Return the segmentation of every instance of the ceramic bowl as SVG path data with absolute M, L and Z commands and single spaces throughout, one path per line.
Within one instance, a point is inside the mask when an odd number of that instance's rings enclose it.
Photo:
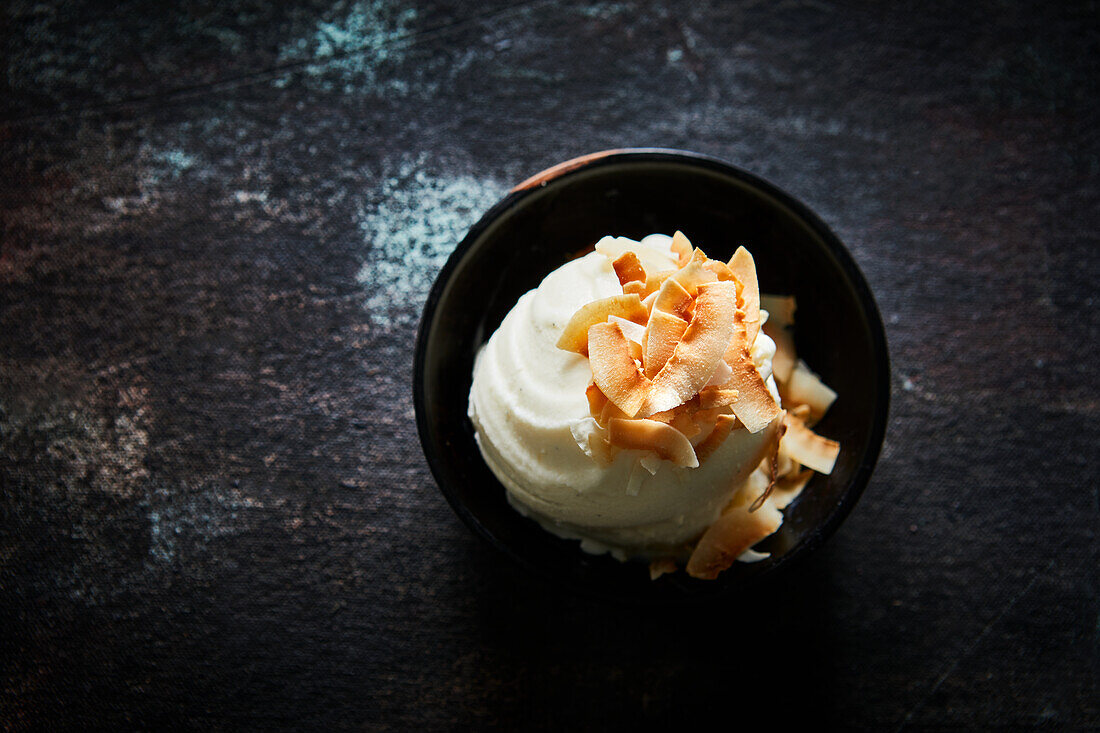
M 645 149 L 600 152 L 560 164 L 519 184 L 476 223 L 451 255 L 430 291 L 418 332 L 414 368 L 414 398 L 419 434 L 428 463 L 444 495 L 468 527 L 535 574 L 588 594 L 624 600 L 663 601 L 720 597 L 776 572 L 820 545 L 849 513 L 870 479 L 883 439 L 888 413 L 890 374 L 883 324 L 871 292 L 850 253 L 828 227 L 801 202 L 760 178 L 721 161 L 688 152 Z M 839 395 L 817 430 L 843 444 L 832 475 L 815 475 L 800 498 L 787 509 L 781 530 L 757 547 L 772 553 L 768 560 L 750 564 L 737 563 L 714 581 L 697 581 L 681 572 L 650 581 L 645 564 L 583 553 L 577 542 L 558 539 L 510 507 L 504 489 L 481 458 L 466 411 L 475 355 L 523 293 L 537 286 L 546 275 L 608 234 L 638 238 L 654 232 L 671 233 L 679 228 L 715 259 L 727 259 L 739 245 L 745 245 L 755 257 L 762 292 L 797 296 L 795 339 L 798 353 Z

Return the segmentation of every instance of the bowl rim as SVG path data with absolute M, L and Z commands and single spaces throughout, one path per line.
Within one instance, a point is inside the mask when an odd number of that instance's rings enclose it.
M 476 534 L 517 563 L 547 581 L 556 581 L 583 595 L 619 601 L 624 599 L 619 594 L 606 594 L 547 570 L 501 540 L 459 499 L 443 476 L 442 459 L 432 446 L 430 425 L 426 413 L 424 382 L 428 338 L 444 290 L 465 255 L 491 224 L 536 191 L 579 173 L 611 165 L 662 162 L 697 167 L 728 176 L 771 197 L 790 210 L 819 237 L 849 279 L 866 318 L 876 370 L 881 375 L 876 402 L 880 407 L 874 414 L 866 450 L 836 504 L 825 521 L 763 571 L 746 578 L 744 583 L 714 589 L 714 593 L 702 594 L 706 598 L 719 597 L 774 576 L 782 568 L 788 568 L 820 547 L 849 515 L 866 488 L 881 453 L 890 411 L 891 375 L 888 345 L 883 321 L 870 287 L 849 250 L 819 216 L 801 201 L 769 181 L 721 159 L 709 155 L 679 149 L 646 147 L 609 149 L 578 156 L 546 168 L 513 187 L 473 224 L 437 274 L 423 308 L 415 339 L 413 373 L 414 408 L 420 444 L 436 485 L 460 519 Z M 688 595 L 679 598 L 649 599 L 658 603 L 698 600 Z

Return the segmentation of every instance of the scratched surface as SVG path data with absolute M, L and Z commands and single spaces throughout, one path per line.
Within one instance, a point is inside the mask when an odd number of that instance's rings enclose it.
M 1100 278 L 1099 11 L 1095 3 L 674 3 L 399 3 L 393 0 L 173 4 L 171 10 L 121 2 L 4 3 L 0 12 L 0 669 L 0 718 L 10 730 L 88 726 L 427 729 L 616 729 L 694 721 L 717 707 L 739 721 L 742 697 L 782 716 L 866 730 L 990 727 L 1085 729 L 1100 727 L 1097 549 L 1100 323 L 1093 287 Z M 811 205 L 850 247 L 875 291 L 887 325 L 894 370 L 891 422 L 878 470 L 858 508 L 821 552 L 756 594 L 719 607 L 666 610 L 607 607 L 528 580 L 463 527 L 434 487 L 414 432 L 410 382 L 413 329 L 431 279 L 465 230 L 513 182 L 578 153 L 625 145 L 679 147 L 716 155 L 768 178 Z

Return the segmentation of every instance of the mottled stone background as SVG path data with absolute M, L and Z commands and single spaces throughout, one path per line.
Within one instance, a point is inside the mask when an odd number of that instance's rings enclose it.
M 463 729 L 624 729 L 696 722 L 715 711 L 742 722 L 743 698 L 787 721 L 879 730 L 973 727 L 1096 729 L 1100 724 L 1097 546 L 1100 324 L 1093 287 L 1100 278 L 1100 167 L 1097 3 L 796 2 L 402 3 L 392 0 L 162 4 L 8 1 L 0 9 L 0 719 L 9 730 L 88 727 Z M 881 463 L 859 507 L 820 553 L 757 593 L 720 607 L 662 610 L 604 606 L 529 581 L 464 527 L 439 495 L 414 434 L 410 378 L 414 325 L 433 277 L 466 228 L 514 182 L 569 156 L 617 146 L 681 147 L 716 155 L 764 176 L 807 202 L 847 242 L 876 292 L 887 326 L 894 369 L 892 416 Z

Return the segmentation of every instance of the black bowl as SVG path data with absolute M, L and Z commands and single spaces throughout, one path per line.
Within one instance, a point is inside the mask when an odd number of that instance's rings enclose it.
M 773 185 L 721 161 L 690 153 L 659 150 L 626 150 L 597 153 L 560 164 L 517 186 L 474 225 L 443 267 L 431 291 L 419 326 L 414 365 L 414 399 L 420 438 L 432 473 L 457 514 L 478 534 L 537 574 L 557 580 L 585 593 L 618 599 L 662 601 L 720 596 L 776 571 L 822 543 L 851 510 L 871 476 L 884 436 L 889 400 L 889 363 L 883 325 L 869 287 L 841 241 L 809 209 Z M 475 355 L 519 298 L 552 271 L 608 234 L 638 238 L 654 232 L 670 233 L 679 228 L 713 258 L 726 259 L 742 243 L 754 254 L 763 293 L 795 294 L 798 303 L 795 337 L 798 353 L 840 395 L 817 430 L 843 444 L 832 475 L 816 475 L 798 500 L 788 509 L 781 529 L 758 547 L 773 553 L 768 561 L 735 565 L 714 581 L 696 581 L 681 572 L 651 582 L 645 565 L 585 554 L 576 542 L 559 539 L 513 510 L 507 502 L 504 489 L 481 458 L 466 411 Z

